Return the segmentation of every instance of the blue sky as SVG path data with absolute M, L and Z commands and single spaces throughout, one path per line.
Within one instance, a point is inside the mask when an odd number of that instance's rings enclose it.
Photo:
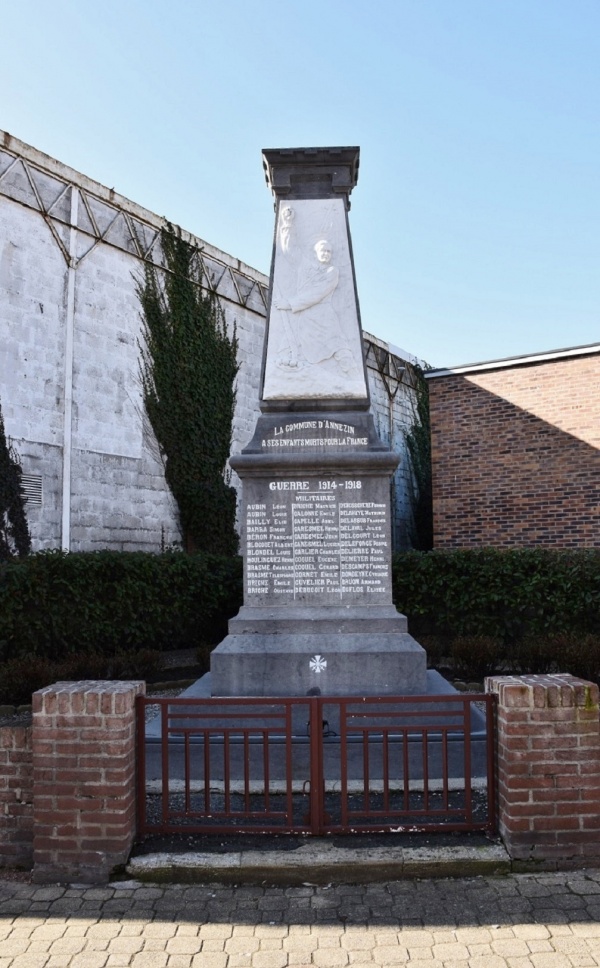
M 0 27 L 2 41 L 0 127 L 263 271 L 269 272 L 274 212 L 262 172 L 261 148 L 320 145 L 360 145 L 360 177 L 352 198 L 351 225 L 363 327 L 439 367 L 600 342 L 600 0 L 222 0 L 52 0 L 21 0 L 3 4 Z

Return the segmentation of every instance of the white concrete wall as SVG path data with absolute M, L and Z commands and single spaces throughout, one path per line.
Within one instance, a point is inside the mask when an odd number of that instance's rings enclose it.
M 166 485 L 156 443 L 143 410 L 138 370 L 140 319 L 134 279 L 141 277 L 144 256 L 159 262 L 159 249 L 147 251 L 163 220 L 73 170 L 0 132 L 0 397 L 7 431 L 21 456 L 24 473 L 43 477 L 43 506 L 27 506 L 34 548 L 153 550 L 180 541 L 175 504 Z M 232 450 L 238 452 L 252 435 L 258 410 L 257 398 L 265 320 L 266 277 L 197 238 L 203 249 L 230 326 L 237 325 L 240 365 Z M 404 457 L 404 430 L 412 420 L 411 390 L 401 384 L 394 399 L 392 443 L 403 455 L 395 486 L 395 538 L 400 547 L 407 544 L 409 510 L 407 496 L 408 469 Z M 366 336 L 368 370 L 375 417 L 383 440 L 390 440 L 389 395 L 380 373 L 387 344 Z M 71 422 L 65 409 L 65 387 L 68 383 L 69 271 L 74 282 Z M 70 487 L 63 488 L 63 470 L 70 450 L 71 456 Z M 73 192 L 77 193 L 77 223 L 73 223 Z

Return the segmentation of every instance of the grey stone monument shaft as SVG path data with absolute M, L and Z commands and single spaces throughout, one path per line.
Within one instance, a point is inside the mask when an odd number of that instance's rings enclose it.
M 348 222 L 349 197 L 358 177 L 359 148 L 265 149 L 263 156 L 267 181 L 275 197 L 275 228 L 261 385 L 260 414 L 252 441 L 229 462 L 243 481 L 242 532 L 244 567 L 244 604 L 211 659 L 211 691 L 214 696 L 396 695 L 426 692 L 426 655 L 407 632 L 406 620 L 393 606 L 391 575 L 390 479 L 399 460 L 378 438 L 371 413 Z

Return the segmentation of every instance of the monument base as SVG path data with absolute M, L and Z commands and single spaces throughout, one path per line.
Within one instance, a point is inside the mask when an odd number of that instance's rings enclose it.
M 211 683 L 213 697 L 267 697 L 423 695 L 426 691 L 426 653 L 408 633 L 406 618 L 393 606 L 390 528 L 390 478 L 398 464 L 398 456 L 378 439 L 372 414 L 356 408 L 339 413 L 332 410 L 261 413 L 253 437 L 242 453 L 231 457 L 230 464 L 243 481 L 242 524 L 244 567 L 244 606 L 229 624 L 229 634 L 211 655 Z
M 211 690 L 213 696 L 233 697 L 300 696 L 421 695 L 427 691 L 426 651 L 407 633 L 406 619 L 391 605 L 380 606 L 298 607 L 277 608 L 244 607 L 229 625 L 230 633 L 211 654 Z

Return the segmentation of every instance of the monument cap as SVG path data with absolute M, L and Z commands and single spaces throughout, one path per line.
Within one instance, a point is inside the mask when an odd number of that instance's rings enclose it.
M 323 198 L 344 196 L 349 209 L 349 195 L 357 183 L 359 163 L 360 148 L 356 146 L 346 147 L 316 147 L 263 149 L 263 164 L 267 183 L 276 198 L 300 199 L 305 198 Z

